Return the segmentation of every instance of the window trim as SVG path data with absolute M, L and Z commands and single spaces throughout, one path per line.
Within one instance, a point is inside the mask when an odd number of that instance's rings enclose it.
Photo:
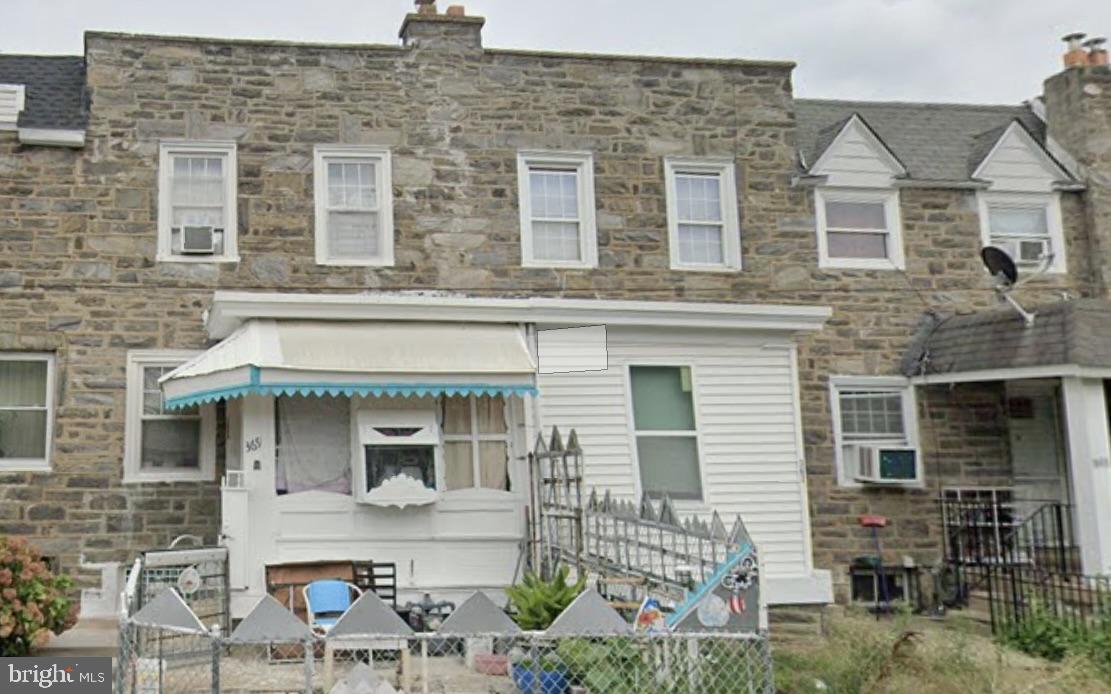
M 1049 274 L 1067 274 L 1067 251 L 1064 235 L 1060 192 L 1019 192 L 997 191 L 977 191 L 977 203 L 980 225 L 982 246 L 992 245 L 992 236 L 990 225 L 989 207 L 995 205 L 1026 208 L 1042 208 L 1046 214 L 1047 235 L 1054 253 L 1053 260 L 1045 272 Z
M 584 151 L 580 152 L 532 150 L 522 150 L 517 153 L 518 192 L 522 267 L 571 269 L 589 269 L 598 267 L 598 260 L 593 153 Z M 544 165 L 575 170 L 577 174 L 580 235 L 580 260 L 573 261 L 534 259 L 529 168 Z
M 200 421 L 199 464 L 197 470 L 177 470 L 165 472 L 142 471 L 141 463 L 142 403 L 143 368 L 148 367 L 176 367 L 197 355 L 201 352 L 184 350 L 128 350 L 126 364 L 125 431 L 123 464 L 123 484 L 187 481 L 213 481 L 215 477 L 215 406 L 210 404 L 199 406 Z
M 905 270 L 905 263 L 900 204 L 900 195 L 897 189 L 875 189 L 827 186 L 815 188 L 814 200 L 819 260 L 819 267 L 825 269 Z M 826 220 L 826 202 L 854 202 L 883 203 L 888 241 L 888 257 L 883 259 L 830 257 L 828 247 L 828 228 Z
M 725 157 L 681 157 L 669 156 L 664 158 L 665 187 L 670 265 L 671 270 L 713 272 L 733 272 L 743 270 L 737 188 L 734 159 Z M 717 264 L 685 262 L 681 261 L 678 233 L 678 196 L 676 186 L 676 176 L 683 173 L 706 174 L 715 174 L 719 177 L 722 209 L 722 245 L 723 263 Z
M 391 148 L 382 146 L 333 144 L 329 145 L 315 145 L 314 150 L 314 239 L 316 264 L 327 266 L 389 267 L 395 264 L 392 175 Z M 379 195 L 378 206 L 380 241 L 379 256 L 375 258 L 344 258 L 331 256 L 328 249 L 327 226 L 327 174 L 326 165 L 328 159 L 377 159 L 376 184 Z
M 164 140 L 159 143 L 158 182 L 158 232 L 156 261 L 161 262 L 204 263 L 224 263 L 239 262 L 238 246 L 237 187 L 238 170 L 237 161 L 237 146 L 235 141 L 173 140 Z M 222 254 L 209 256 L 180 254 L 173 253 L 171 242 L 172 197 L 170 182 L 172 158 L 178 154 L 194 155 L 201 154 L 220 156 L 225 159 L 225 223 Z
M 56 358 L 53 352 L 0 352 L 0 361 L 45 361 L 47 365 L 45 406 L 46 416 L 44 458 L 16 458 L 0 459 L 0 472 L 18 472 L 22 471 L 37 472 L 49 472 L 53 469 L 51 465 L 52 457 L 56 380 Z
M 707 485 L 705 458 L 698 394 L 696 366 L 690 362 L 683 363 L 672 360 L 663 360 L 640 359 L 624 364 L 624 380 L 628 438 L 633 469 L 633 476 L 637 499 L 641 498 L 645 492 L 641 476 L 637 439 L 638 433 L 636 428 L 632 384 L 632 367 L 664 367 L 689 369 L 691 376 L 691 398 L 697 459 L 700 496 L 696 498 L 676 497 L 669 495 L 672 501 L 679 505 L 686 504 L 700 506 L 708 501 L 709 489 Z M 689 435 L 691 431 L 679 430 L 653 430 L 653 434 L 648 435 L 666 436 Z
M 501 397 L 503 401 L 503 416 L 507 430 L 503 434 L 478 432 L 477 397 L 474 393 L 461 396 L 468 399 L 470 418 L 470 432 L 466 434 L 449 434 L 443 431 L 443 421 L 440 422 L 443 469 L 441 473 L 444 480 L 443 487 L 439 491 L 445 495 L 458 492 L 467 493 L 476 491 L 506 494 L 513 494 L 513 486 L 511 477 L 512 461 L 512 416 L 510 399 L 503 396 L 484 396 L 488 397 Z M 480 451 L 482 442 L 503 442 L 506 446 L 506 473 L 510 486 L 510 490 L 499 489 L 483 486 L 481 482 L 481 466 Z M 470 443 L 473 481 L 471 486 L 450 490 L 446 489 L 447 443 Z M 439 408 L 444 407 L 441 401 Z M 445 395 L 441 399 L 449 397 Z
M 894 376 L 835 376 L 829 378 L 830 404 L 837 485 L 842 487 L 859 488 L 870 486 L 860 482 L 845 468 L 843 433 L 841 427 L 841 412 L 840 393 L 845 390 L 865 390 L 878 392 L 899 393 L 902 397 L 903 416 L 907 446 L 915 449 L 918 463 L 916 480 L 900 484 L 887 485 L 896 488 L 917 488 L 925 486 L 924 462 L 920 443 L 917 412 L 916 392 L 914 387 L 907 378 Z

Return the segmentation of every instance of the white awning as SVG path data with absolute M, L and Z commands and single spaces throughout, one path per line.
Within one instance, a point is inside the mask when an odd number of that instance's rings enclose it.
M 251 394 L 270 395 L 416 395 L 461 394 L 516 395 L 535 394 L 536 366 L 520 327 L 504 324 L 363 321 L 355 322 L 257 319 L 248 321 L 220 343 L 164 376 L 160 382 L 169 408 L 178 408 Z

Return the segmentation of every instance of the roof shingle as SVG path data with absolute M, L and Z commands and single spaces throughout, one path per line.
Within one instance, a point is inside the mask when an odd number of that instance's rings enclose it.
M 89 121 L 85 85 L 85 60 L 79 56 L 0 55 L 0 84 L 25 84 L 25 104 L 18 121 L 18 127 L 75 130 L 84 129 Z

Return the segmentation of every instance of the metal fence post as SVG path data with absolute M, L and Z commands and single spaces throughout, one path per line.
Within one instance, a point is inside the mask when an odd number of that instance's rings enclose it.
M 304 658 L 305 694 L 313 694 L 314 690 L 313 686 L 315 641 L 309 637 L 304 643 Z
M 215 694 L 219 694 L 220 690 L 220 671 L 221 649 L 221 629 L 219 625 L 213 625 L 210 632 L 211 640 L 211 691 Z

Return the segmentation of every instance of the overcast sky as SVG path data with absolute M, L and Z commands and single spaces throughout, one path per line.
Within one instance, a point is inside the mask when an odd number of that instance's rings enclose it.
M 1014 103 L 1041 92 L 1041 81 L 1060 68 L 1061 36 L 1076 29 L 1095 35 L 1111 34 L 1111 0 L 687 0 L 455 0 L 487 18 L 483 39 L 487 47 L 695 56 L 787 59 L 796 61 L 795 92 L 802 97 Z M 396 43 L 402 15 L 413 7 L 407 0 L 0 0 L 0 53 L 80 54 L 84 29 L 151 33 L 357 43 Z M 452 1 L 439 0 L 441 12 Z

